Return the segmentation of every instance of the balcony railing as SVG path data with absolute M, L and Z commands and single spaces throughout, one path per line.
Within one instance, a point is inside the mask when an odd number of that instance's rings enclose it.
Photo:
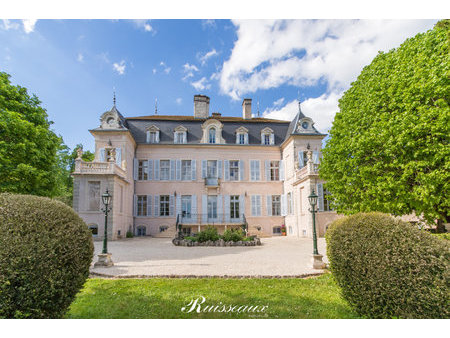
M 194 214 L 190 213 L 181 213 L 178 219 L 180 224 L 197 224 L 204 225 L 209 224 L 207 225 L 224 224 L 243 224 L 246 222 L 245 217 L 243 214 L 237 217 L 233 217 L 229 214 L 225 214 L 197 213 Z
M 297 180 L 302 179 L 309 175 L 318 175 L 319 169 L 319 164 L 317 164 L 309 162 L 307 165 L 299 169 L 296 169 L 295 173 L 295 177 Z
M 114 162 L 87 162 L 80 160 L 75 160 L 75 168 L 73 174 L 116 174 L 120 176 L 125 178 L 126 174 L 124 170 Z
M 212 187 L 218 187 L 220 183 L 220 182 L 219 178 L 213 177 L 208 177 L 206 178 L 205 179 L 205 186 Z

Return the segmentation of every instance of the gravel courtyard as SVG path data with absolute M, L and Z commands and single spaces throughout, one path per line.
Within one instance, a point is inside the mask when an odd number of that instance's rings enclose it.
M 319 273 L 323 270 L 312 270 L 312 239 L 283 237 L 263 238 L 261 246 L 247 247 L 190 247 L 174 246 L 169 238 L 157 238 L 141 237 L 108 242 L 108 250 L 112 255 L 114 266 L 107 268 L 94 268 L 92 263 L 91 273 L 100 275 L 114 277 L 174 276 L 196 277 L 205 276 L 231 276 L 235 277 L 242 276 L 262 277 L 283 276 L 301 276 Z M 328 263 L 325 254 L 325 238 L 318 238 L 318 252 L 324 255 L 324 261 Z M 101 252 L 103 242 L 95 242 L 94 263 L 97 259 L 97 254 Z

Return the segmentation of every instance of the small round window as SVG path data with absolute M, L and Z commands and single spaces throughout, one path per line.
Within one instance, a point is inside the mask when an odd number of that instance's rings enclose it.
M 303 122 L 302 125 L 303 130 L 304 129 L 308 129 L 308 122 Z

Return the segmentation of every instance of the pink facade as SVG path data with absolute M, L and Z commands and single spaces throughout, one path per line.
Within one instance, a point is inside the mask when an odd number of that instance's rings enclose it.
M 322 236 L 330 222 L 337 217 L 336 212 L 330 211 L 324 193 L 323 184 L 318 175 L 322 139 L 326 136 L 315 129 L 313 121 L 299 112 L 293 122 L 251 117 L 251 99 L 244 99 L 242 118 L 222 116 L 216 113 L 209 115 L 209 97 L 199 95 L 194 98 L 194 116 L 164 116 L 156 115 L 124 119 L 115 106 L 101 116 L 101 126 L 91 131 L 96 143 L 96 154 L 94 162 L 87 162 L 77 159 L 74 175 L 74 208 L 91 227 L 98 238 L 102 238 L 104 221 L 99 198 L 107 187 L 113 195 L 113 205 L 108 230 L 108 237 L 115 239 L 124 237 L 128 231 L 136 235 L 149 235 L 157 237 L 174 237 L 177 231 L 176 225 L 181 224 L 184 234 L 195 233 L 209 225 L 217 226 L 220 231 L 232 227 L 246 227 L 249 233 L 262 237 L 280 235 L 282 226 L 286 227 L 287 236 L 312 237 L 312 220 L 307 197 L 313 189 L 319 196 L 319 211 L 316 218 L 318 233 Z

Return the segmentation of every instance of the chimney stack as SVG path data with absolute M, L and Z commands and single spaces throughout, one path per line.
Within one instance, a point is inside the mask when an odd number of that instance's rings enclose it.
M 197 118 L 208 118 L 209 114 L 209 105 L 210 99 L 208 96 L 202 95 L 195 95 L 194 98 L 194 117 Z
M 248 98 L 245 98 L 242 103 L 242 107 L 243 119 L 250 119 L 252 118 L 251 105 L 252 99 Z

